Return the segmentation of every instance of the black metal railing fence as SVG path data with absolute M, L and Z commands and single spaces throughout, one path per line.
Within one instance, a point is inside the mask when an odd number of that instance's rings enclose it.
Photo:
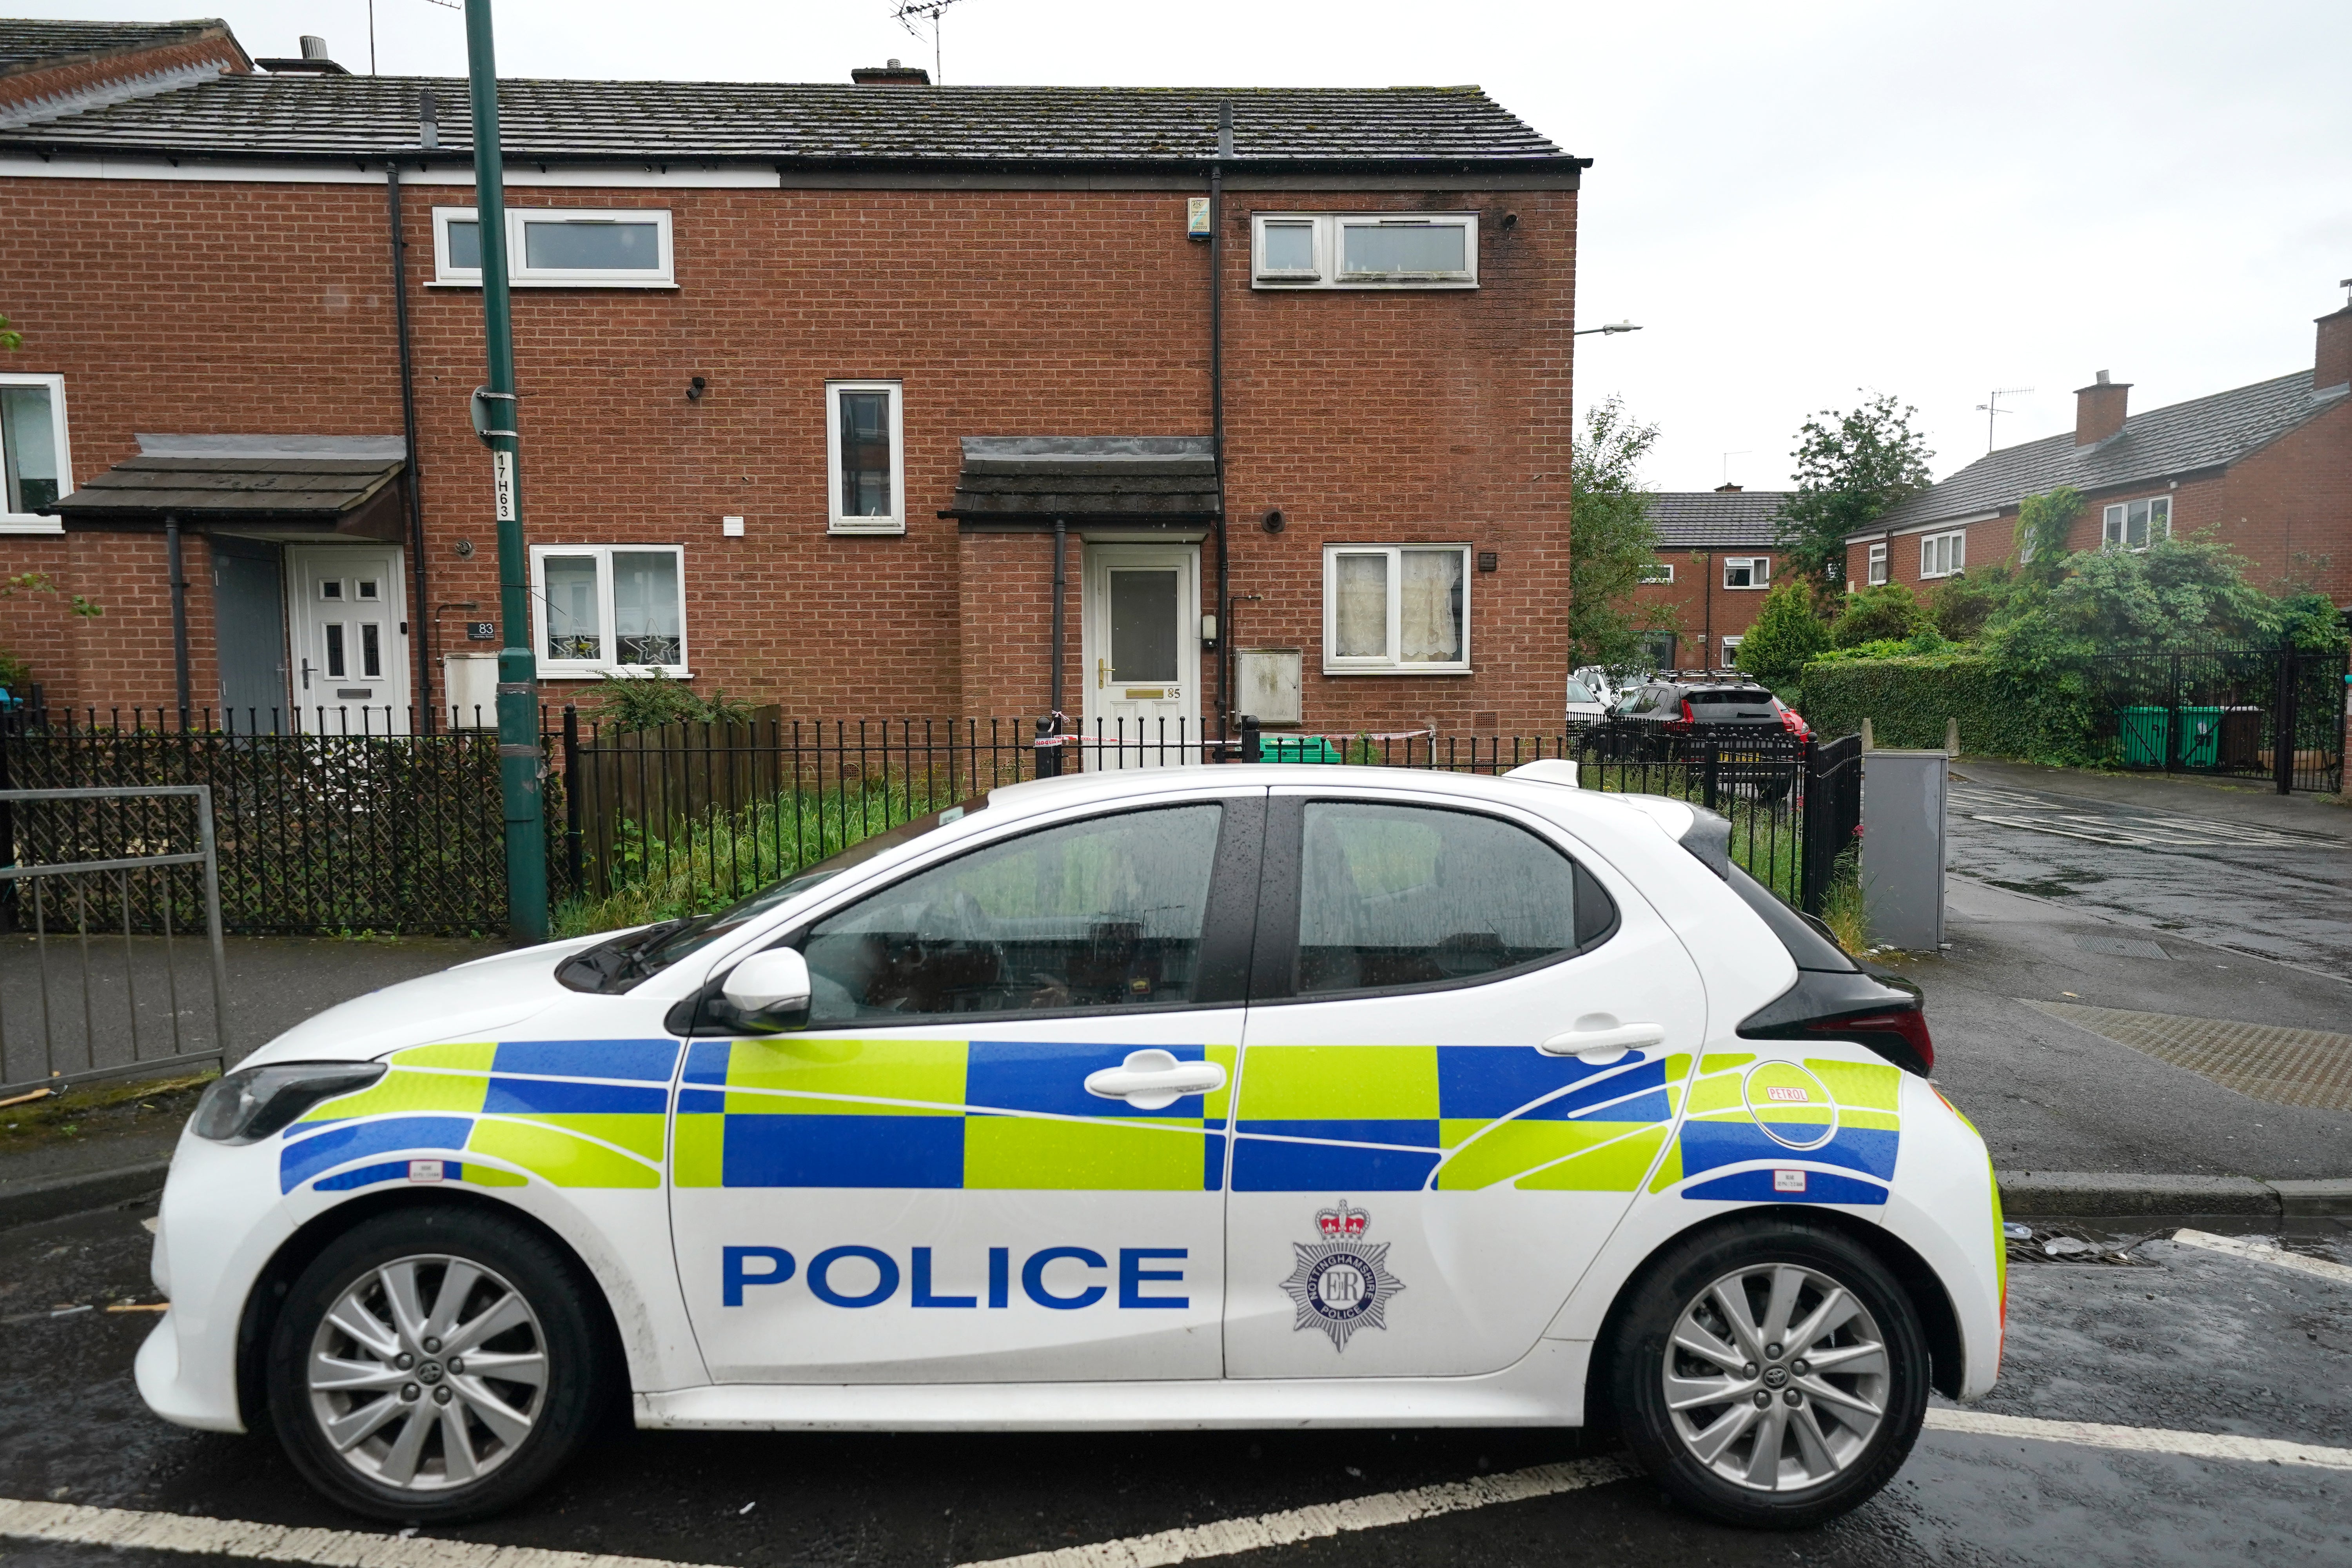
M 2094 733 L 2119 766 L 2134 770 L 2199 773 L 2273 781 L 2278 792 L 2336 793 L 2342 787 L 2347 656 L 2268 647 L 2205 648 L 2099 656 L 2094 662 Z

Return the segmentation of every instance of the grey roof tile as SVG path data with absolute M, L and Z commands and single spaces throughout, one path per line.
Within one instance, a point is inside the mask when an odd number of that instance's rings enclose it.
M 1853 538 L 1872 536 L 1887 530 L 1993 511 L 2063 485 L 2091 493 L 2234 463 L 2345 399 L 2343 388 L 2315 393 L 2312 371 L 2304 371 L 2131 416 L 2116 436 L 2087 447 L 2076 447 L 2072 432 L 1992 452 L 1901 505 Z
M 226 29 L 223 22 L 208 19 L 152 24 L 0 17 L 0 76 L 38 68 L 63 60 L 186 42 L 209 29 Z
M 1219 103 L 1233 103 L 1236 157 L 1244 160 L 1492 160 L 1570 162 L 1557 146 L 1474 87 L 1363 89 L 1173 89 L 955 86 L 916 88 L 816 84 L 508 79 L 500 84 L 502 143 L 509 159 L 1004 160 L 1141 162 L 1204 160 L 1215 152 Z M 379 157 L 418 148 L 418 93 L 434 90 L 445 159 L 471 151 L 471 120 L 465 82 L 458 79 L 259 75 L 227 77 L 158 96 L 58 118 L 5 135 L 10 143 L 184 155 Z
M 1654 496 L 1650 513 L 1659 533 L 1661 551 L 1730 548 L 1776 549 L 1776 521 L 1788 492 L 1738 491 L 1661 492 Z

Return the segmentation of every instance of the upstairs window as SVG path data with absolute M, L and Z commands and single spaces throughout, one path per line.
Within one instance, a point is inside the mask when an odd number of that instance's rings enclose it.
M 1469 671 L 1468 546 L 1333 546 L 1325 551 L 1325 634 L 1324 673 L 1449 674 Z
M 1724 586 L 1727 589 L 1762 589 L 1769 586 L 1770 561 L 1768 557 L 1726 557 L 1724 563 Z
M 829 505 L 828 530 L 835 533 L 899 534 L 905 532 L 902 387 L 898 382 L 845 381 L 827 383 Z
M 1920 576 L 1924 579 L 1947 577 L 1963 573 L 1965 565 L 1966 531 L 1955 531 L 1943 533 L 1928 535 L 1922 538 Z
M 2144 550 L 2152 542 L 2169 538 L 2169 497 L 2158 497 L 2153 499 L 2107 505 L 2104 510 L 2103 542 L 2107 549 Z
M 1867 585 L 1883 585 L 1888 582 L 1888 546 L 1885 542 L 1868 545 L 1866 571 Z
M 63 377 L 52 374 L 0 374 L 0 531 L 22 532 L 61 532 L 61 523 L 50 514 L 58 500 L 71 489 L 67 447 Z
M 509 209 L 507 213 L 509 286 L 520 288 L 597 287 L 667 288 L 675 286 L 670 213 L 667 210 Z M 434 208 L 436 283 L 478 287 L 481 281 L 482 250 L 479 224 L 475 208 Z
M 1261 214 L 1253 216 L 1253 286 L 1265 289 L 1460 289 L 1477 285 L 1477 219 L 1475 214 Z
M 662 672 L 679 677 L 688 676 L 683 629 L 682 547 L 672 545 L 550 546 L 531 547 L 535 616 L 541 671 L 553 678 Z
M 1671 584 L 1675 580 L 1675 567 L 1671 563 L 1654 562 L 1641 566 L 1638 581 L 1643 584 Z

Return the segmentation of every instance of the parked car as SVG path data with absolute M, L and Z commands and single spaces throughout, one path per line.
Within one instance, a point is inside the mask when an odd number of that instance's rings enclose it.
M 1567 682 L 1566 720 L 1571 726 L 1600 722 L 1607 717 L 1609 710 L 1608 701 L 1581 679 L 1572 676 Z
M 1577 668 L 1572 673 L 1572 680 L 1582 685 L 1604 706 L 1613 708 L 1623 689 L 1646 679 L 1647 671 L 1595 664 Z
M 1790 795 L 1800 763 L 1797 753 L 1784 743 L 1786 738 L 1802 739 L 1810 732 L 1801 714 L 1780 702 L 1765 686 L 1742 679 L 1681 674 L 1653 678 L 1623 693 L 1601 735 L 1603 755 L 1616 761 L 1639 763 L 1704 762 L 1713 788 L 1736 797 L 1770 803 Z M 1765 743 L 1742 745 L 1750 734 Z
M 1934 1052 L 1917 994 L 1880 983 L 1731 862 L 1727 821 L 1682 801 L 1576 789 L 1573 764 L 1549 759 L 1500 778 L 1326 764 L 1111 772 L 1018 784 L 881 834 L 725 911 L 495 956 L 347 1002 L 284 1033 L 209 1089 L 178 1145 L 161 1206 L 153 1276 L 172 1302 L 136 1359 L 142 1396 L 170 1421 L 218 1431 L 271 1426 L 300 1474 L 340 1504 L 378 1518 L 436 1524 L 484 1515 L 540 1487 L 625 1403 L 641 1426 L 707 1430 L 1081 1430 L 1580 1424 L 1604 1400 L 1647 1471 L 1691 1508 L 1751 1526 L 1812 1523 L 1870 1498 L 1906 1460 L 1932 1389 L 1969 1400 L 1991 1388 L 2001 1352 L 2004 1252 L 1986 1145 L 1928 1081 Z

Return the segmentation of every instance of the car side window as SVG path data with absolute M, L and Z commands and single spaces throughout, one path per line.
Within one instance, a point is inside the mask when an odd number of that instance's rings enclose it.
M 1053 827 L 982 847 L 907 879 L 817 922 L 803 944 L 813 979 L 810 1026 L 1012 1012 L 1111 1008 L 1192 1001 L 1223 808 L 1213 803 L 1125 813 Z
M 1616 927 L 1615 907 L 1596 882 L 1550 843 L 1518 826 L 1484 815 L 1437 808 L 1370 803 L 1307 802 L 1303 810 L 1296 992 L 1302 995 L 1455 982 L 1570 954 L 1602 942 Z

